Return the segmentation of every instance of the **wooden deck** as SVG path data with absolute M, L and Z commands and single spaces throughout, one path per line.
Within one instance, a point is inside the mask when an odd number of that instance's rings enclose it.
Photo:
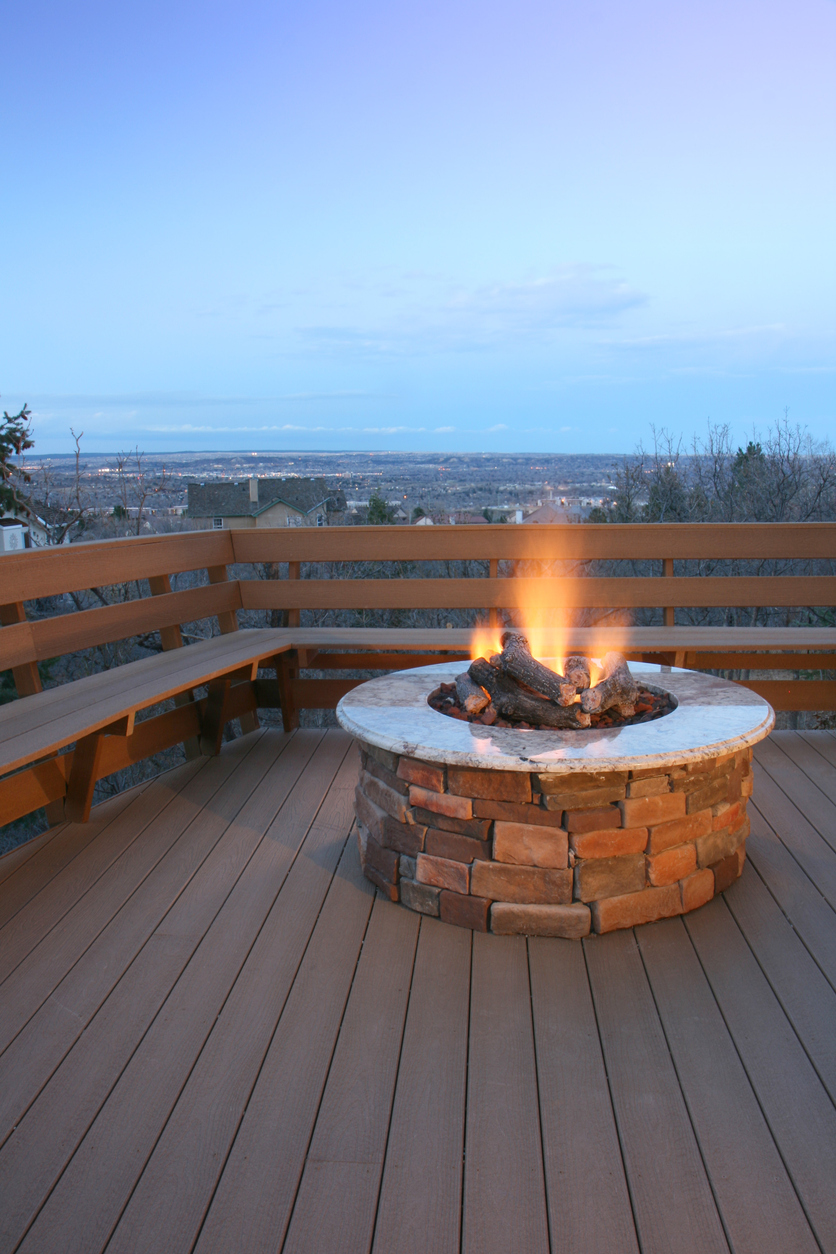
M 811 1254 L 836 1248 L 836 735 L 777 733 L 759 749 L 749 864 L 727 895 L 690 916 L 579 943 L 474 935 L 410 913 L 379 898 L 361 876 L 351 826 L 357 755 L 343 732 L 255 733 L 97 809 L 92 824 L 58 827 L 0 862 L 0 1254 L 186 1254 L 316 1254 L 539 1253 L 604 1254 Z

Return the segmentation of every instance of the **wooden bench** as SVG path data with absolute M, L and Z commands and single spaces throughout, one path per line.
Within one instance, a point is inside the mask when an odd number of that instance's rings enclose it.
M 470 628 L 301 626 L 302 611 L 318 616 L 346 610 L 464 610 L 497 624 L 501 612 L 540 603 L 597 611 L 661 609 L 662 625 L 642 627 L 570 627 L 561 636 L 577 650 L 619 645 L 632 658 L 710 670 L 836 671 L 836 627 L 676 626 L 675 608 L 836 606 L 836 524 L 678 525 L 386 527 L 208 531 L 94 543 L 0 556 L 0 670 L 11 670 L 21 702 L 0 709 L 0 824 L 47 805 L 50 819 L 87 817 L 96 780 L 182 741 L 190 755 L 218 750 L 225 723 L 237 716 L 245 732 L 258 726 L 257 708 L 280 706 L 286 730 L 296 725 L 300 708 L 333 708 L 357 678 L 311 678 L 310 671 L 396 669 L 469 654 Z M 38 664 L 52 658 L 156 632 L 163 652 L 42 692 Z M 836 709 L 836 680 L 742 680 L 780 709 Z M 694 575 L 677 562 L 759 562 L 813 562 L 818 573 Z M 38 601 L 113 586 L 135 595 L 93 608 L 37 617 Z M 484 573 L 463 577 L 415 577 L 420 562 L 480 562 Z M 283 610 L 287 627 L 239 629 L 239 613 Z M 602 575 L 588 572 L 596 562 L 651 563 L 654 573 Z M 184 647 L 183 623 L 208 622 L 219 634 Z M 383 567 L 356 579 L 352 564 L 404 563 L 399 578 L 382 578 Z M 172 576 L 206 571 L 202 585 L 173 592 Z M 250 568 L 286 564 L 287 578 L 256 578 Z M 172 698 L 175 707 L 142 720 L 136 716 Z M 326 563 L 325 577 L 309 578 L 311 566 Z M 269 666 L 276 679 L 257 674 Z

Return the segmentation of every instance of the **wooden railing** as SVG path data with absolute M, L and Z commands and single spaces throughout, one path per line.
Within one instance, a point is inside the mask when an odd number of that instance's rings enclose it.
M 126 539 L 4 555 L 0 562 L 0 670 L 12 668 L 21 696 L 38 689 L 36 662 L 145 633 L 161 632 L 162 648 L 180 647 L 181 624 L 214 618 L 221 631 L 235 630 L 237 611 L 284 610 L 292 627 L 302 611 L 422 609 L 498 610 L 524 607 L 534 599 L 569 608 L 612 609 L 661 608 L 670 627 L 675 608 L 776 607 L 833 607 L 836 603 L 836 574 L 699 576 L 670 573 L 682 561 L 798 561 L 828 563 L 836 571 L 836 524 L 716 524 L 561 526 L 366 527 L 212 531 Z M 431 562 L 463 560 L 488 562 L 489 576 L 465 578 L 304 578 L 309 563 Z M 508 563 L 626 561 L 659 563 L 658 576 L 530 577 L 500 573 Z M 152 595 L 43 618 L 26 614 L 26 603 L 87 589 L 132 584 L 138 594 L 145 579 Z M 289 579 L 227 578 L 231 564 L 287 563 Z M 714 651 L 711 667 L 753 666 L 751 649 Z M 170 577 L 195 570 L 208 571 L 208 583 L 172 593 Z M 829 669 L 834 658 L 816 658 L 816 669 Z
M 500 620 L 502 612 L 536 602 L 594 611 L 662 610 L 660 626 L 631 635 L 630 656 L 708 669 L 785 671 L 787 680 L 743 679 L 782 709 L 836 709 L 836 638 L 831 610 L 836 604 L 836 524 L 726 524 L 293 528 L 208 531 L 90 543 L 0 556 L 0 671 L 12 670 L 19 697 L 40 691 L 39 662 L 155 632 L 162 650 L 182 648 L 184 624 L 202 623 L 203 635 L 235 632 L 241 612 L 280 610 L 291 633 L 338 611 L 431 610 L 467 611 L 472 618 Z M 282 700 L 286 708 L 329 708 L 359 680 L 310 678 L 310 670 L 387 669 L 435 660 L 441 650 L 454 657 L 466 653 L 466 635 L 426 629 L 406 640 L 383 628 L 359 644 L 300 640 L 281 680 L 258 679 L 249 696 L 237 695 L 244 727 L 255 725 L 254 708 Z M 801 632 L 784 616 L 788 627 L 711 629 L 674 623 L 677 608 L 711 611 L 734 609 L 816 608 Z M 137 743 L 147 752 L 196 734 L 198 723 L 191 694 L 182 694 L 158 736 L 146 722 Z M 794 573 L 695 575 L 683 563 L 790 563 Z M 471 577 L 421 577 L 420 563 L 481 563 L 481 572 Z M 116 586 L 131 598 L 78 610 L 66 595 L 106 589 Z M 408 563 L 401 578 L 357 577 L 357 563 Z M 642 563 L 642 573 L 601 575 L 596 563 Z M 200 584 L 172 592 L 173 577 L 198 571 Z M 287 578 L 257 578 L 274 563 L 287 570 Z M 795 670 L 818 678 L 790 678 Z

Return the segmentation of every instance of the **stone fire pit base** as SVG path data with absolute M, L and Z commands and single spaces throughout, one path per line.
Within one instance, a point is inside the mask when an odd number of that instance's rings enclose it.
M 444 765 L 398 754 L 360 741 L 362 767 L 355 800 L 363 873 L 388 897 L 413 910 L 471 929 L 500 933 L 578 938 L 593 932 L 602 933 L 684 913 L 701 906 L 732 883 L 742 872 L 749 825 L 745 804 L 752 791 L 751 749 L 680 765 L 567 773 L 490 770 Z

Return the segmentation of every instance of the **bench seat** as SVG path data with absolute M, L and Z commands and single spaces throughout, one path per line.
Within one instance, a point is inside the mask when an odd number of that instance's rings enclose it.
M 370 666 L 386 661 L 392 669 L 445 655 L 467 657 L 473 630 L 428 628 L 248 628 L 111 669 L 0 707 L 0 776 L 38 762 L 33 782 L 44 789 L 42 803 L 66 792 L 65 815 L 80 821 L 88 817 L 96 778 L 153 752 L 135 714 L 171 698 L 184 698 L 192 705 L 190 723 L 185 709 L 165 716 L 173 727 L 174 742 L 198 733 L 202 752 L 217 752 L 225 722 L 260 705 L 281 705 L 286 712 L 311 682 L 299 678 L 300 669 L 361 669 L 368 651 Z M 811 650 L 836 650 L 836 628 L 619 627 L 615 628 L 570 628 L 554 635 L 555 647 L 601 653 L 612 647 L 622 649 L 630 658 L 681 665 L 721 660 L 725 650 L 751 650 L 753 667 L 779 670 Z M 286 702 L 275 684 L 254 683 L 259 667 L 271 661 L 276 666 L 282 655 L 291 666 L 285 668 Z M 782 681 L 750 681 L 767 699 Z M 192 689 L 209 685 L 209 697 L 194 703 Z M 335 692 L 347 691 L 360 680 L 343 680 L 332 686 Z M 116 736 L 124 743 L 107 757 L 107 742 Z M 814 668 L 822 665 L 821 654 L 810 655 Z M 76 753 L 54 757 L 74 743 Z M 0 783 L 0 789 L 14 785 L 15 776 Z M 381 656 L 381 648 L 404 659 Z

